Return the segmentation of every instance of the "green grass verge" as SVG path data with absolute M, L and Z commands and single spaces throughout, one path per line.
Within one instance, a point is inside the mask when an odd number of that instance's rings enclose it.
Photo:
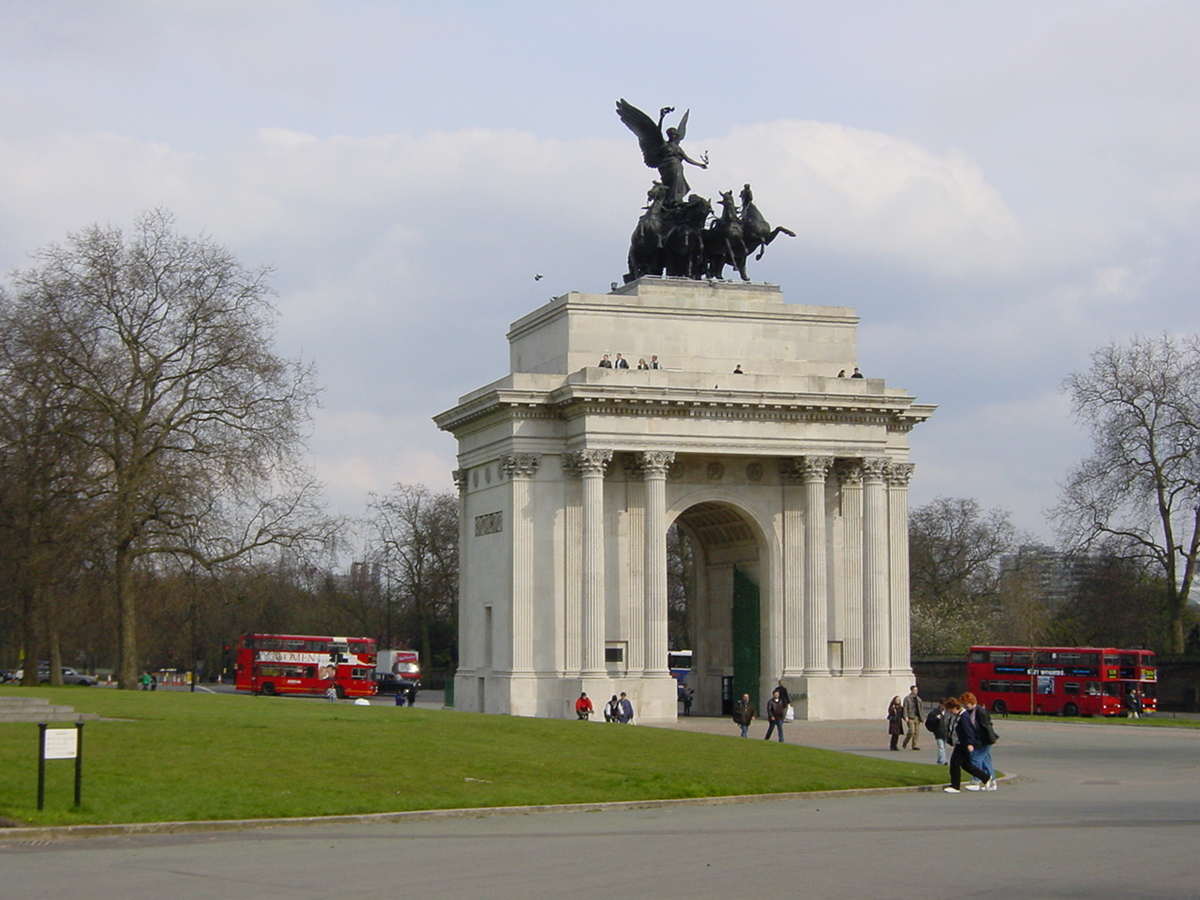
M 288 817 L 454 808 L 661 799 L 932 784 L 944 781 L 944 767 L 872 758 L 794 745 L 646 727 L 610 727 L 600 724 L 378 706 L 364 707 L 281 698 L 64 687 L 31 689 L 0 688 L 0 696 L 38 696 L 121 721 L 89 722 L 84 729 L 83 806 L 73 811 L 73 762 L 47 761 L 46 811 L 36 811 L 37 725 L 0 722 L 0 815 L 29 824 L 47 825 Z
M 1170 714 L 1145 716 L 1138 719 L 1132 719 L 1120 717 L 1103 717 L 1099 716 L 1087 717 L 1072 717 L 1036 716 L 1031 719 L 1027 716 L 1014 716 L 1014 719 L 1041 722 L 1061 722 L 1079 724 L 1104 725 L 1132 727 L 1159 727 L 1200 728 L 1200 720 L 1195 719 L 1169 718 Z

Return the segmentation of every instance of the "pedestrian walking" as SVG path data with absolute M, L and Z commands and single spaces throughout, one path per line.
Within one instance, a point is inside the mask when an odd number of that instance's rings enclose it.
M 904 714 L 902 701 L 898 695 L 892 698 L 887 711 L 888 731 L 890 738 L 889 750 L 896 751 L 900 749 L 898 745 L 899 737 L 904 733 Z
M 918 742 L 922 720 L 922 714 L 921 710 L 922 702 L 916 685 L 911 685 L 910 694 L 905 697 L 902 704 L 905 719 L 906 733 L 904 740 L 901 746 L 907 748 L 911 742 L 913 751 L 919 750 Z
M 965 713 L 973 716 L 975 726 L 977 741 L 971 754 L 971 763 L 984 773 L 979 786 L 973 784 L 967 785 L 967 789 L 993 791 L 997 789 L 991 753 L 991 749 L 997 738 L 989 711 L 976 701 L 973 694 L 963 694 Z M 968 696 L 971 700 L 971 705 L 964 702 Z
M 970 704 L 972 713 L 977 708 L 975 695 L 967 691 L 960 699 L 962 710 L 956 717 L 954 747 L 950 760 L 950 785 L 943 790 L 949 793 L 959 793 L 961 786 L 961 773 L 964 769 L 980 781 L 980 785 L 969 785 L 967 789 L 980 790 L 989 780 L 987 773 L 972 762 L 972 753 L 979 744 L 978 721 L 977 715 L 969 715 L 967 705 Z
M 783 701 L 780 689 L 776 688 L 773 692 L 772 698 L 767 705 L 768 729 L 764 739 L 769 740 L 774 732 L 778 735 L 778 742 L 784 742 L 783 727 L 787 710 L 787 704 Z
M 926 721 L 927 728 L 932 718 L 933 726 L 931 732 L 934 736 L 937 748 L 937 757 L 936 764 L 943 765 L 948 763 L 948 756 L 947 749 L 949 745 L 954 722 L 954 717 L 950 711 L 950 704 L 958 702 L 948 697 L 937 706 L 930 714 Z
M 748 694 L 743 694 L 742 698 L 735 704 L 733 716 L 733 721 L 740 726 L 740 736 L 744 738 L 748 737 L 748 728 L 757 716 L 757 711 Z
M 632 722 L 634 718 L 634 710 L 631 702 L 625 692 L 621 692 L 618 704 L 618 721 L 623 724 L 628 724 Z

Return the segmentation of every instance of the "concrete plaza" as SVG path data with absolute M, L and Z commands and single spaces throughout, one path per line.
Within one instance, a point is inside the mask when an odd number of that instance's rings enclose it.
M 1014 719 L 997 721 L 996 765 L 1016 777 L 993 793 L 916 792 L 822 796 L 720 805 L 692 805 L 349 825 L 316 825 L 231 832 L 78 839 L 25 840 L 0 833 L 0 868 L 4 895 L 30 900 L 245 897 L 254 900 L 412 896 L 426 900 L 653 897 L 699 900 L 765 896 L 820 898 L 1102 898 L 1112 900 L 1200 895 L 1200 872 L 1191 854 L 1200 843 L 1200 730 L 1086 725 Z M 887 757 L 885 722 L 790 724 L 788 741 Z M 728 719 L 681 719 L 681 727 L 736 734 Z M 923 743 L 919 759 L 933 761 L 932 740 Z

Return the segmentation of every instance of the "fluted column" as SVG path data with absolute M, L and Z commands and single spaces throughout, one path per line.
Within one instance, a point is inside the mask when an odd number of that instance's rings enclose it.
M 804 639 L 804 675 L 825 675 L 829 674 L 827 642 L 828 603 L 826 545 L 825 490 L 826 479 L 834 458 L 830 456 L 808 456 L 801 459 L 805 510 L 804 585 L 805 634 Z
M 644 581 L 645 587 L 644 604 L 645 676 L 670 676 L 667 664 L 668 636 L 668 622 L 666 524 L 666 474 L 676 455 L 668 451 L 647 451 L 640 454 L 645 485 L 644 550 Z
M 890 561 L 890 611 L 891 619 L 890 666 L 893 674 L 903 674 L 911 671 L 908 539 L 908 487 L 914 467 L 912 463 L 891 463 L 885 474 L 888 486 L 889 539 Z
M 464 563 L 466 553 L 460 549 L 458 573 L 458 610 L 459 670 L 473 671 L 480 663 L 478 656 L 478 649 L 467 626 L 475 617 L 473 613 L 469 616 L 462 606 L 468 596 L 468 568 Z M 459 548 L 466 548 L 469 537 L 467 515 L 468 469 L 456 469 L 451 473 L 458 492 L 458 501 L 459 525 L 458 532 Z
M 781 643 L 780 670 L 783 678 L 801 676 L 805 666 L 803 637 L 805 633 L 804 610 L 804 498 L 800 471 L 794 459 L 780 459 L 779 467 L 782 490 L 782 530 L 783 534 L 782 559 L 782 622 L 771 622 L 770 635 L 779 634 Z
M 514 674 L 533 674 L 534 601 L 534 530 L 532 517 L 526 514 L 529 497 L 529 481 L 537 471 L 540 454 L 519 453 L 503 455 L 500 460 L 501 469 L 510 480 L 512 532 L 512 670 Z
M 847 675 L 861 673 L 863 662 L 863 474 L 861 460 L 845 459 L 838 462 L 837 471 L 841 492 L 843 563 L 843 673 Z
M 884 481 L 887 460 L 882 458 L 868 458 L 863 461 L 863 579 L 864 649 L 863 674 L 887 674 L 890 670 L 890 632 L 889 617 L 888 542 L 887 500 Z
M 605 556 L 604 509 L 603 481 L 605 470 L 613 455 L 611 450 L 588 449 L 575 452 L 575 461 L 582 479 L 582 539 L 583 547 L 582 570 L 583 575 L 581 628 L 582 634 L 581 673 L 582 677 L 600 677 L 605 675 L 604 654 L 606 592 L 604 574 Z

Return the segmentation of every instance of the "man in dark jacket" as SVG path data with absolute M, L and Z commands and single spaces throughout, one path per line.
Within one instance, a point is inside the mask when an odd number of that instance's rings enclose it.
M 972 763 L 972 752 L 979 746 L 978 725 L 978 708 L 975 696 L 967 691 L 960 699 L 965 709 L 956 718 L 954 748 L 950 760 L 950 772 L 951 784 L 943 790 L 949 793 L 960 793 L 961 781 L 961 771 L 964 769 L 985 785 L 989 780 L 989 774 Z M 979 790 L 981 786 L 968 786 L 972 789 Z
M 743 694 L 743 698 L 735 704 L 733 716 L 733 721 L 739 725 L 742 739 L 748 737 L 748 727 L 757 716 L 757 711 L 748 694 Z
M 776 688 L 773 692 L 772 698 L 767 705 L 767 715 L 769 723 L 768 730 L 764 739 L 769 740 L 773 732 L 777 731 L 779 743 L 784 741 L 783 728 L 787 707 L 781 698 L 780 689 Z

